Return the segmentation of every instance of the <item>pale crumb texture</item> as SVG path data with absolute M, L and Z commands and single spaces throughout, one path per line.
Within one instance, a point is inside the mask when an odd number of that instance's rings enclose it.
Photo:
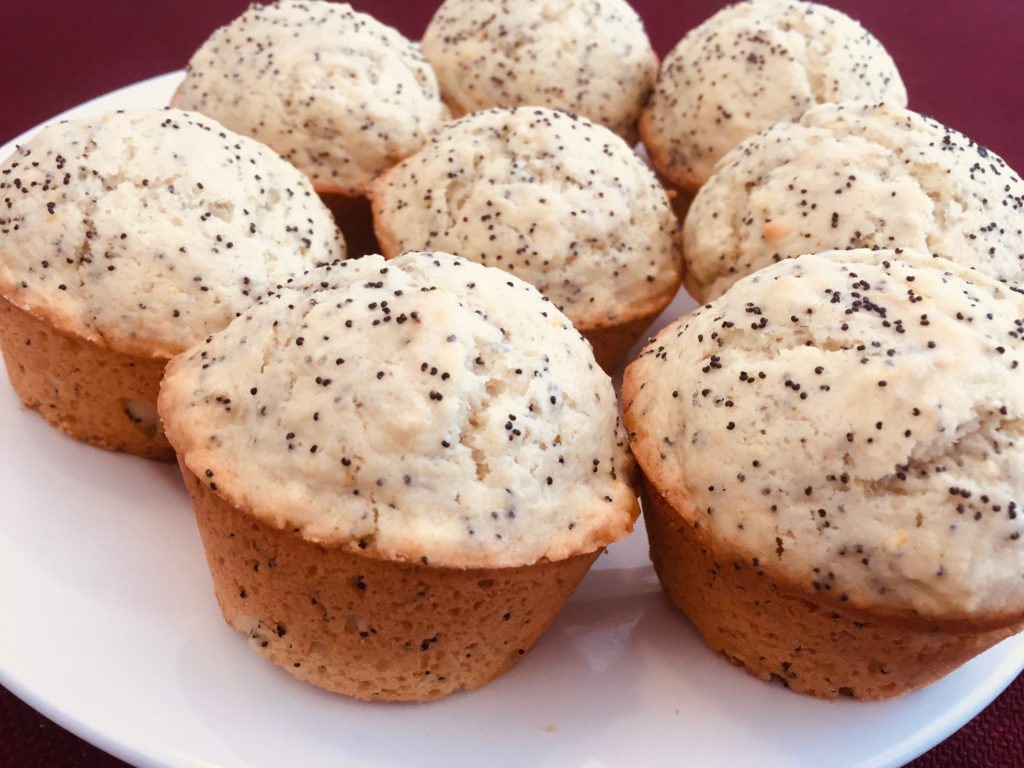
M 184 465 L 228 499 L 275 527 L 292 528 L 308 541 L 353 549 L 374 557 L 452 567 L 518 566 L 594 551 L 628 534 L 639 508 L 631 484 L 634 466 L 619 421 L 611 379 L 595 364 L 591 350 L 562 314 L 527 284 L 506 273 L 437 253 L 410 253 L 388 262 L 374 255 L 319 270 L 319 287 L 305 292 L 284 290 L 170 364 L 158 404 L 169 438 Z
M 216 30 L 191 58 L 174 105 L 208 114 L 232 129 L 266 143 L 307 174 L 319 191 L 358 195 L 373 176 L 415 151 L 446 117 L 435 74 L 415 46 L 394 29 L 342 3 L 284 0 L 266 5 L 256 3 L 229 24 Z
M 490 109 L 449 124 L 425 148 L 378 179 L 371 188 L 375 227 L 386 256 L 409 250 L 440 250 L 512 273 L 534 285 L 579 327 L 630 319 L 633 307 L 642 307 L 656 299 L 667 305 L 679 286 L 682 265 L 674 218 L 665 192 L 647 167 L 622 140 L 606 128 L 566 112 L 537 107 Z
M 687 262 L 687 286 L 700 301 L 720 296 L 736 279 L 779 260 L 831 248 L 900 247 L 947 255 L 1002 281 L 1020 282 L 1024 277 L 1024 181 L 996 155 L 953 129 L 896 105 L 847 103 L 815 107 L 796 124 L 781 123 L 746 141 L 728 154 L 694 199 L 683 227 L 684 254 Z
M 495 107 L 538 105 L 567 110 L 598 122 L 630 141 L 635 141 L 637 117 L 655 81 L 658 63 L 640 17 L 625 0 L 545 0 L 533 3 L 514 0 L 445 0 L 437 10 L 423 36 L 422 50 L 437 74 L 445 100 L 457 116 Z
M 1001 626 L 1024 619 L 1024 517 L 1020 506 L 1024 484 L 1024 393 L 1022 297 L 1018 291 L 950 261 L 909 252 L 856 250 L 788 259 L 736 283 L 725 295 L 665 329 L 627 371 L 624 387 L 625 421 L 636 456 L 647 478 L 676 510 L 693 509 L 689 523 L 714 545 L 760 564 L 779 584 L 849 610 Z
M 316 265 L 343 257 L 346 249 L 336 226 L 304 175 L 262 145 L 201 116 L 175 109 L 116 113 L 49 125 L 0 164 L 0 292 L 14 305 L 87 340 L 123 353 L 169 358 L 227 324 L 268 291 Z
M 694 190 L 708 179 L 716 162 L 744 139 L 780 121 L 794 121 L 815 104 L 852 100 L 885 101 L 906 106 L 907 94 L 895 64 L 880 42 L 857 22 L 841 12 L 820 4 L 793 0 L 754 0 L 726 7 L 686 34 L 662 62 L 656 86 L 640 120 L 641 137 L 656 166 L 672 183 Z

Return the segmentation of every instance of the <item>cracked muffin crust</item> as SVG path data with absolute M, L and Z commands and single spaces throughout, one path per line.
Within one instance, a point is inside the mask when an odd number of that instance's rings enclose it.
M 237 592 L 256 580 L 246 559 L 216 556 L 243 527 L 293 561 L 319 563 L 317 574 L 339 568 L 334 612 L 373 625 L 372 639 L 355 633 L 329 641 L 321 634 L 341 632 L 341 626 L 312 623 L 306 633 L 270 640 L 271 659 L 324 687 L 367 698 L 430 698 L 487 681 L 510 665 L 506 640 L 524 653 L 561 606 L 598 552 L 629 533 L 638 510 L 632 484 L 634 468 L 618 418 L 612 383 L 566 318 L 529 285 L 505 273 L 439 253 L 408 253 L 389 261 L 374 255 L 316 270 L 314 289 L 280 292 L 171 363 L 160 394 L 160 409 L 196 503 L 219 598 L 229 624 L 242 626 L 241 612 L 266 626 L 295 624 L 307 601 L 277 604 L 282 594 L 309 592 L 302 568 L 261 581 L 260 599 L 238 603 Z M 445 606 L 481 580 L 519 595 L 515 614 L 532 618 L 493 648 L 485 640 L 495 628 L 483 625 L 470 650 L 462 624 L 471 627 L 491 609 L 482 603 L 451 616 Z M 415 629 L 380 629 L 389 612 L 407 618 L 409 594 L 385 587 L 408 578 L 429 584 L 435 608 L 416 612 Z M 437 685 L 438 659 L 424 672 L 421 636 L 450 663 L 443 685 Z M 377 575 L 372 593 L 354 582 L 371 567 Z M 225 530 L 220 523 L 232 509 L 246 522 Z M 515 590 L 530 583 L 539 604 Z M 480 667 L 465 666 L 468 651 Z M 307 652 L 320 659 L 311 670 Z
M 760 676 L 777 675 L 795 689 L 830 697 L 845 692 L 864 699 L 891 696 L 930 682 L 1021 627 L 1024 615 L 1024 517 L 1019 513 L 1024 480 L 1021 470 L 1023 299 L 1017 290 L 950 261 L 905 250 L 859 250 L 804 256 L 771 266 L 738 282 L 723 296 L 664 330 L 625 373 L 623 418 L 648 487 L 652 556 L 670 596 L 687 611 L 711 645 Z
M 649 169 L 622 140 L 605 128 L 569 113 L 534 106 L 479 112 L 447 125 L 427 146 L 374 181 L 370 190 L 375 226 L 385 257 L 407 250 L 438 249 L 505 270 L 533 284 L 559 308 L 594 345 L 599 362 L 610 368 L 676 294 L 682 276 L 675 221 L 666 194 Z M 623 330 L 610 344 L 602 344 L 601 333 Z
M 155 417 L 156 391 L 165 361 L 209 333 L 223 327 L 270 290 L 313 267 L 345 256 L 345 245 L 329 214 L 302 173 L 260 144 L 199 115 L 172 109 L 113 113 L 47 126 L 0 165 L 0 191 L 6 203 L 0 215 L 0 292 L 4 319 L 0 327 L 8 371 L 24 405 L 39 410 L 53 425 L 77 437 L 108 448 L 169 457 L 170 452 Z
M 496 107 L 539 106 L 567 110 L 607 127 L 629 142 L 635 142 L 637 117 L 655 81 L 658 62 L 639 16 L 625 0 L 545 0 L 539 3 L 510 0 L 445 0 L 435 13 L 424 34 L 421 49 L 436 71 L 444 99 L 456 117 Z
M 835 248 L 906 248 L 948 255 L 999 280 L 1018 283 L 1024 278 L 1024 181 L 997 156 L 956 131 L 912 111 L 894 105 L 852 103 L 822 105 L 807 112 L 798 123 L 781 123 L 747 140 L 728 154 L 695 198 L 682 228 L 687 288 L 700 302 L 720 296 L 737 278 L 784 258 Z
M 816 104 L 851 100 L 884 101 L 906 106 L 907 94 L 895 64 L 880 42 L 857 22 L 841 12 L 824 5 L 796 0 L 751 0 L 726 7 L 687 34 L 663 60 L 654 90 L 640 117 L 640 135 L 658 171 L 672 183 L 689 191 L 696 190 L 709 178 L 717 161 L 744 139 L 780 121 L 794 121 Z

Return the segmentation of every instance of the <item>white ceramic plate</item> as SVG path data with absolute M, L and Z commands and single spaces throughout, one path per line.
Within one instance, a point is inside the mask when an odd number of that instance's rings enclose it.
M 21 410 L 0 365 L 0 661 L 0 682 L 49 717 L 104 749 L 137 765 L 198 766 L 583 766 L 895 766 L 913 758 L 953 732 L 990 702 L 1024 668 L 1024 636 L 1006 641 L 929 688 L 886 703 L 821 702 L 752 678 L 705 648 L 689 622 L 663 598 L 649 562 L 642 528 L 602 557 L 537 646 L 514 670 L 484 688 L 426 705 L 369 704 L 347 699 L 299 682 L 251 652 L 245 639 L 228 628 L 218 613 L 190 506 L 176 468 L 90 448 L 53 431 L 35 414 Z M 117 91 L 66 114 L 165 104 L 181 75 L 176 72 Z M 693 306 L 680 298 L 657 326 Z M 2 158 L 13 152 L 13 142 L 0 150 Z

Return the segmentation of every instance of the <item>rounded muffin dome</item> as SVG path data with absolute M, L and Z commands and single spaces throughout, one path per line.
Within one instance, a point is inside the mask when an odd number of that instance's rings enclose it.
M 611 379 L 595 364 L 591 350 L 567 319 L 529 285 L 506 273 L 438 253 L 408 253 L 389 261 L 375 255 L 343 262 L 312 272 L 313 289 L 281 291 L 171 363 L 160 393 L 160 409 L 171 442 L 184 465 L 223 496 L 274 527 L 297 531 L 305 540 L 353 549 L 367 556 L 457 568 L 520 566 L 594 551 L 628 534 L 638 510 L 631 484 L 633 465 L 619 422 Z
M 479 112 L 447 125 L 427 146 L 377 179 L 370 190 L 375 228 L 385 256 L 406 250 L 437 249 L 510 272 L 536 286 L 582 330 L 660 311 L 675 295 L 681 276 L 681 258 L 677 248 L 676 222 L 665 193 L 649 169 L 622 140 L 606 128 L 569 113 L 538 107 L 523 107 Z
M 232 22 L 214 32 L 189 60 L 184 81 L 174 99 L 175 106 L 208 114 L 234 130 L 261 140 L 306 173 L 320 192 L 358 196 L 373 176 L 418 149 L 446 117 L 433 70 L 414 45 L 395 30 L 345 4 L 312 0 L 282 0 L 269 4 L 256 3 Z
M 635 455 L 651 484 L 707 538 L 721 557 L 732 556 L 839 610 L 860 609 L 878 615 L 969 621 L 980 627 L 1019 622 L 1024 614 L 1024 518 L 1019 509 L 1024 488 L 1021 428 L 1024 411 L 1022 296 L 1015 289 L 945 259 L 896 250 L 856 250 L 804 256 L 775 264 L 736 283 L 727 293 L 662 331 L 628 369 L 624 389 L 625 421 Z
M 544 4 L 515 3 L 504 0 L 445 0 L 435 13 L 423 36 L 422 50 L 436 72 L 444 98 L 456 116 L 492 108 L 536 105 L 567 110 L 602 124 L 629 141 L 635 141 L 638 114 L 653 85 L 658 62 L 637 12 L 624 0 L 547 0 Z
M 314 192 L 306 177 L 262 144 L 233 132 L 205 116 L 176 110 L 149 110 L 112 113 L 49 125 L 22 146 L 0 166 L 0 192 L 8 202 L 0 213 L 0 292 L 12 304 L 71 333 L 105 347 L 132 354 L 168 358 L 225 325 L 267 293 L 316 265 L 343 258 L 346 248 L 329 212 Z
M 655 88 L 640 118 L 640 134 L 657 168 L 673 184 L 695 190 L 708 179 L 719 159 L 744 139 L 780 121 L 792 121 L 817 104 L 851 100 L 884 101 L 906 106 L 908 96 L 893 60 L 878 40 L 857 22 L 841 12 L 824 5 L 796 0 L 750 0 L 726 7 L 686 34 L 663 60 Z
M 1024 182 L 1001 158 L 953 129 L 895 104 L 825 104 L 808 111 L 798 123 L 781 123 L 749 139 L 727 155 L 693 201 L 682 229 L 687 288 L 701 301 L 718 296 L 738 278 L 782 259 L 833 248 L 904 248 L 946 255 L 1000 280 L 1017 283 L 1024 279 Z

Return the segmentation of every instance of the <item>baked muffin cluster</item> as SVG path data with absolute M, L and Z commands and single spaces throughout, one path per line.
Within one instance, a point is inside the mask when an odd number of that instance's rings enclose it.
M 1017 464 L 1021 261 L 1024 257 L 1024 183 L 1000 158 L 951 129 L 906 109 L 906 93 L 890 57 L 855 21 L 813 3 L 774 1 L 732 5 L 687 35 L 667 60 L 640 126 L 646 146 L 663 177 L 693 194 L 682 226 L 686 289 L 704 305 L 665 328 L 626 370 L 623 388 L 624 419 L 645 479 L 644 512 L 653 563 L 668 597 L 688 614 L 710 646 L 753 674 L 820 697 L 887 698 L 926 685 L 1024 626 L 1024 552 L 1017 509 L 1023 485 Z
M 724 9 L 682 39 L 660 69 L 638 15 L 621 0 L 442 2 L 423 36 L 422 48 L 347 4 L 286 0 L 251 7 L 196 50 L 173 102 L 179 109 L 114 114 L 50 127 L 0 166 L 0 339 L 14 389 L 55 426 L 103 447 L 178 460 L 196 515 L 221 612 L 258 652 L 299 678 L 357 698 L 422 701 L 482 685 L 515 665 L 535 644 L 602 550 L 631 533 L 641 492 L 653 564 L 668 596 L 692 618 L 711 647 L 759 676 L 820 697 L 888 698 L 931 682 L 1024 626 L 1020 435 L 1024 182 L 993 153 L 906 107 L 907 94 L 891 57 L 854 19 L 800 0 L 749 0 Z M 684 283 L 702 307 L 666 327 L 624 372 L 622 429 L 610 372 Z M 350 250 L 319 196 L 363 203 L 384 255 Z M 660 180 L 630 145 L 639 134 Z
M 394 31 L 344 5 L 311 0 L 256 6 L 212 35 L 191 60 L 175 103 L 210 115 L 269 144 L 309 174 L 363 254 L 370 230 L 376 233 L 376 249 L 392 257 L 402 250 L 443 249 L 512 271 L 537 286 L 567 312 L 597 348 L 600 363 L 611 369 L 678 290 L 681 266 L 673 239 L 674 222 L 665 193 L 618 133 L 635 141 L 637 117 L 654 81 L 657 62 L 639 17 L 623 0 L 567 1 L 542 8 L 515 2 L 447 2 L 440 6 L 423 36 L 422 53 Z M 494 183 L 493 204 L 501 206 L 489 228 L 477 225 L 489 211 L 471 212 Z M 467 115 L 467 122 L 444 127 L 442 98 L 455 116 Z M 373 220 L 359 199 L 371 196 Z M 473 150 L 456 145 L 472 136 Z M 407 176 L 420 173 L 412 190 Z
M 191 492 L 223 615 L 271 659 L 319 685 L 364 698 L 424 700 L 483 683 L 509 668 L 531 647 L 604 547 L 629 533 L 638 511 L 632 459 L 618 420 L 615 391 L 586 341 L 553 301 L 507 272 L 438 253 L 344 260 L 345 244 L 319 196 L 358 200 L 375 177 L 420 149 L 448 115 L 430 64 L 406 38 L 342 3 L 286 1 L 255 5 L 210 37 L 191 59 L 171 109 L 138 115 L 107 115 L 83 125 L 51 130 L 12 160 L 4 261 L 4 334 L 12 380 L 54 423 L 95 444 L 161 458 L 176 454 Z M 676 292 L 681 264 L 666 194 L 616 133 L 569 113 L 538 107 L 544 118 L 501 130 L 534 132 L 515 151 L 535 151 L 533 176 L 508 168 L 496 218 L 511 221 L 533 204 L 545 236 L 522 230 L 536 261 L 556 269 L 591 260 L 582 271 L 532 276 L 587 305 L 600 331 L 630 334 L 620 353 Z M 606 39 L 578 51 L 572 103 L 630 134 L 656 65 L 638 17 L 625 4 L 605 3 L 601 13 L 550 14 L 531 30 L 547 38 L 599 29 Z M 544 205 L 548 186 L 556 212 L 584 222 L 570 239 Z M 618 217 L 631 229 L 612 238 L 603 219 Z M 565 135 L 539 131 L 540 123 L 565 125 Z M 534 203 L 513 187 L 533 182 Z M 67 379 L 48 395 L 55 371 Z M 153 407 L 162 377 L 161 412 Z

